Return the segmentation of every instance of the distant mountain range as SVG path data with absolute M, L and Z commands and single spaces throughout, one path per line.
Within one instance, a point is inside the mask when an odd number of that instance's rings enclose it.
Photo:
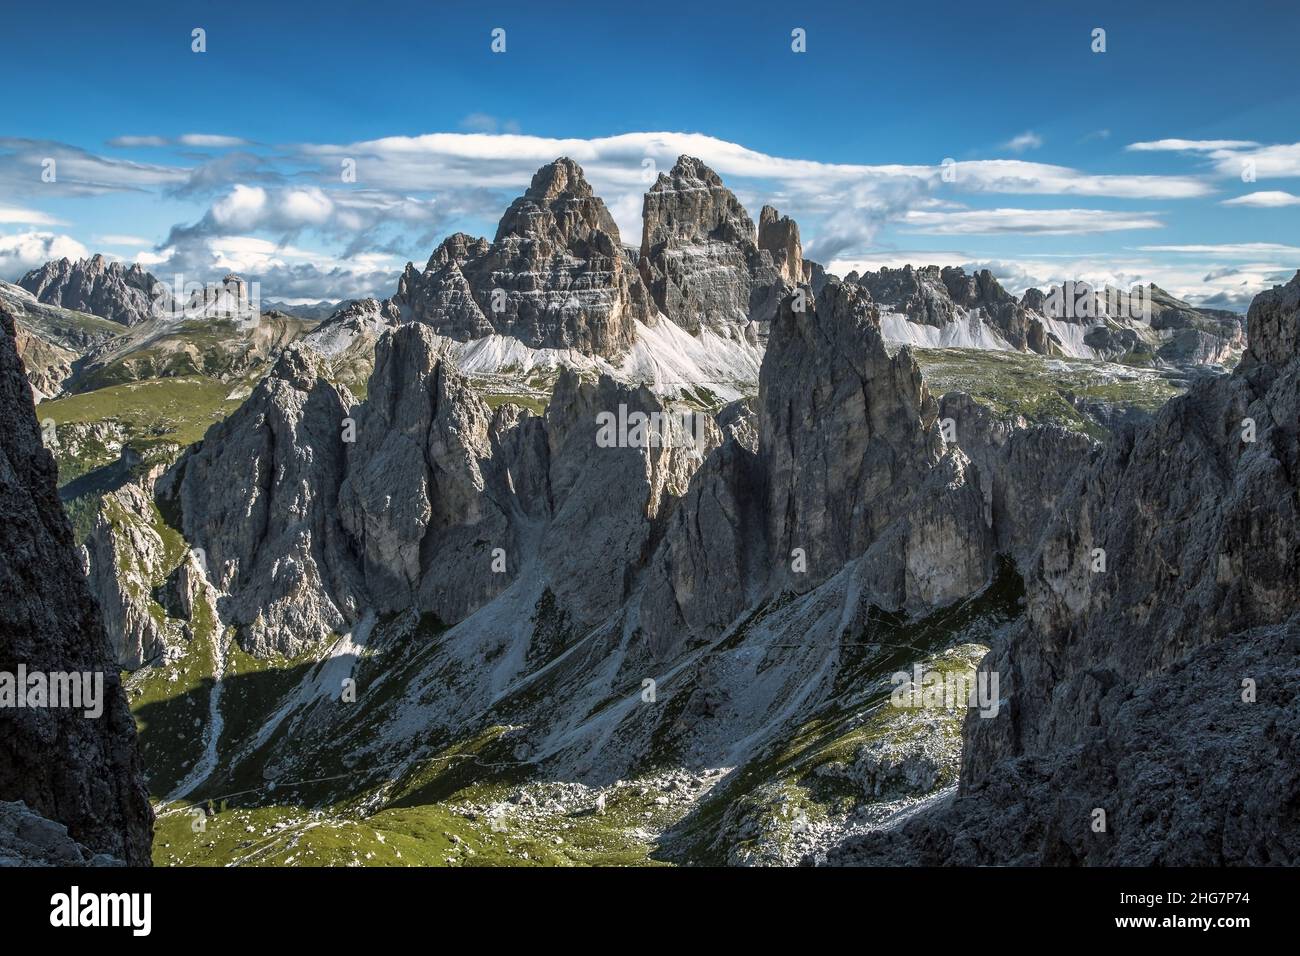
M 337 381 L 361 388 L 372 369 L 375 340 L 383 330 L 416 320 L 453 341 L 460 367 L 502 394 L 539 400 L 563 367 L 647 384 L 660 393 L 707 406 L 754 393 L 770 322 L 782 297 L 802 284 L 815 296 L 829 278 L 820 265 L 803 257 L 797 223 L 764 206 L 757 226 L 719 177 L 699 160 L 685 155 L 646 192 L 639 246 L 626 246 L 609 212 L 572 160 L 560 159 L 539 169 L 527 191 L 504 212 L 493 241 L 456 233 L 442 242 L 420 270 L 408 262 L 392 298 L 296 306 L 264 302 L 261 309 L 298 318 L 297 333 L 334 364 Z M 1073 282 L 1014 298 L 987 270 L 969 276 L 960 268 L 906 267 L 845 277 L 868 292 L 879 310 L 885 342 L 922 348 L 973 348 L 1117 362 L 1142 367 L 1232 364 L 1245 343 L 1243 318 L 1233 313 L 1193 308 L 1153 285 L 1121 292 Z M 156 348 L 159 334 L 150 296 L 158 280 L 145 270 L 96 257 L 53 261 L 24 275 L 17 285 L 38 303 L 157 331 L 127 335 L 110 350 L 113 360 L 142 368 L 136 377 L 227 368 L 227 361 L 208 362 L 184 344 L 188 359 L 132 363 L 132 351 Z M 104 364 L 88 354 L 104 344 L 101 337 L 76 345 L 43 331 L 48 321 L 23 319 L 30 301 L 11 292 L 33 367 L 33 387 L 46 396 L 66 390 L 76 363 Z M 224 352 L 243 352 L 248 329 L 231 328 Z

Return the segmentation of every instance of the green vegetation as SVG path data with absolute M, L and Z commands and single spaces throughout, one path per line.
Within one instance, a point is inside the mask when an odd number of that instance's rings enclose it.
M 484 394 L 483 399 L 490 409 L 495 409 L 506 404 L 514 404 L 527 409 L 538 415 L 543 415 L 550 398 L 541 398 L 529 395 L 513 394 Z
M 56 425 L 116 421 L 122 424 L 133 444 L 139 447 L 158 442 L 173 442 L 184 446 L 199 440 L 211 425 L 227 416 L 243 400 L 230 398 L 234 385 L 196 376 L 187 376 L 128 383 L 42 403 L 42 417 L 54 418 Z
M 150 794 L 159 799 L 176 787 L 202 753 L 205 727 L 209 718 L 208 699 L 212 688 L 215 659 L 215 616 L 205 600 L 198 600 L 195 605 L 193 619 L 190 623 L 188 647 L 179 659 L 139 670 L 127 678 L 128 701 L 134 714 Z
M 200 440 L 211 425 L 222 420 L 243 402 L 232 384 L 195 376 L 133 382 L 41 403 L 40 417 L 54 419 L 60 446 L 54 450 L 59 463 L 61 485 L 118 459 L 120 452 L 105 440 L 133 449 L 147 461 L 156 452 L 172 452 Z
M 791 844 L 795 824 L 802 822 L 813 824 L 833 814 L 842 816 L 873 800 L 843 771 L 863 745 L 884 741 L 902 748 L 923 737 L 931 749 L 951 752 L 951 761 L 935 785 L 955 782 L 959 733 L 966 710 L 939 711 L 902 709 L 886 706 L 893 688 L 889 675 L 910 669 L 915 661 L 940 673 L 972 674 L 994 633 L 1022 614 L 1023 582 L 1009 560 L 1003 559 L 991 585 L 978 595 L 914 621 L 875 609 L 862 635 L 845 638 L 844 663 L 836 677 L 836 697 L 826 708 L 789 732 L 767 752 L 736 771 L 667 836 L 658 855 L 670 860 L 719 865 L 727 863 L 733 848 L 738 855 L 773 861 L 772 854 Z
M 917 349 L 913 351 L 933 395 L 939 396 L 949 391 L 963 391 L 1001 415 L 1021 415 L 1032 423 L 1052 423 L 1104 439 L 1107 430 L 1081 409 L 1094 403 L 1153 412 L 1185 388 L 1156 372 L 1134 368 L 1140 356 L 1128 365 L 1005 352 L 967 349 Z

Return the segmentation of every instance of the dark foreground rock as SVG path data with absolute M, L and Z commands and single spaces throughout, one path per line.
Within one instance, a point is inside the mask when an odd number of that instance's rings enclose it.
M 103 675 L 103 713 L 95 719 L 73 709 L 0 707 L 0 800 L 21 801 L 34 813 L 65 825 L 71 837 L 94 853 L 105 853 L 131 864 L 149 864 L 153 816 L 141 778 L 133 724 L 95 602 L 90 597 L 73 543 L 72 529 L 57 497 L 55 460 L 43 446 L 24 370 L 16 352 L 14 318 L 7 308 L 0 307 L 0 514 L 5 518 L 0 524 L 0 672 L 16 675 L 21 664 L 28 673 L 87 672 Z

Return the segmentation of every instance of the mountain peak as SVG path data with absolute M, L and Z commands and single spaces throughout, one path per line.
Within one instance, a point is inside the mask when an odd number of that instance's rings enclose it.
M 514 200 L 500 221 L 495 238 L 498 242 L 510 236 L 525 238 L 546 238 L 566 247 L 576 240 L 585 240 L 594 229 L 609 235 L 617 245 L 620 240 L 618 228 L 601 199 L 595 195 L 580 166 L 572 159 L 561 157 L 543 166 L 535 173 L 528 188 L 523 195 Z

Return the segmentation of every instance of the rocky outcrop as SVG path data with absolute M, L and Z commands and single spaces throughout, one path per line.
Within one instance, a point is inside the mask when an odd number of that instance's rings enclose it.
M 359 406 L 320 377 L 324 369 L 292 349 L 237 414 L 215 429 L 161 482 L 160 493 L 179 502 L 187 541 L 204 549 L 213 583 L 227 595 L 218 605 L 253 653 L 293 650 L 351 625 L 364 609 L 387 613 L 415 608 L 450 624 L 462 620 L 501 594 L 528 568 L 528 587 L 544 587 L 575 624 L 600 620 L 626 599 L 632 585 L 631 569 L 645 562 L 658 524 L 686 489 L 690 476 L 719 439 L 716 426 L 702 425 L 700 445 L 685 442 L 684 427 L 649 390 L 622 385 L 607 377 L 586 383 L 570 372 L 561 376 L 544 418 L 509 404 L 492 411 L 478 396 L 450 358 L 454 343 L 413 322 L 383 335 L 365 403 Z M 665 422 L 665 440 L 603 443 L 599 426 L 605 413 L 624 420 L 639 413 Z M 618 586 L 582 570 L 594 566 L 629 569 Z M 352 416 L 352 442 L 342 440 L 345 417 Z
M 96 854 L 70 837 L 66 826 L 33 813 L 22 801 L 12 802 L 0 801 L 0 866 L 122 866 L 124 861 L 102 853 Z
M 103 711 L 97 718 L 67 707 L 0 708 L 0 800 L 21 801 L 35 813 L 66 826 L 73 839 L 95 853 L 108 854 L 131 864 L 149 864 L 153 817 L 141 779 L 134 728 L 95 602 L 87 590 L 68 522 L 57 497 L 55 461 L 42 444 L 25 373 L 16 353 L 14 317 L 6 307 L 0 307 L 0 502 L 0 528 L 0 672 L 15 676 L 21 666 L 28 673 L 87 673 L 103 681 Z
M 311 351 L 291 346 L 236 413 L 214 427 L 160 480 L 158 492 L 168 509 L 178 508 L 180 527 L 189 545 L 203 549 L 209 581 L 227 595 L 218 607 L 225 623 L 235 626 L 245 647 L 257 653 L 294 653 L 314 641 L 327 637 L 355 618 L 357 581 L 335 505 L 345 471 L 345 435 L 350 435 L 352 396 L 321 378 L 319 361 Z
M 71 261 L 66 258 L 50 262 L 25 274 L 16 284 L 33 294 L 40 302 L 96 315 L 128 326 L 142 323 L 153 317 L 152 308 L 156 279 L 136 263 L 128 267 L 97 254 L 91 258 Z
M 957 308 L 937 266 L 913 268 L 910 264 L 897 269 L 883 268 L 878 271 L 852 277 L 856 283 L 866 289 L 880 308 L 903 313 L 913 322 L 939 328 L 956 321 Z
M 16 346 L 18 354 L 24 364 L 35 402 L 60 396 L 65 382 L 72 377 L 73 364 L 78 357 L 76 353 L 47 341 L 21 325 L 16 325 Z
M 908 350 L 890 355 L 880 334 L 879 316 L 867 292 L 856 285 L 831 281 L 806 311 L 789 295 L 774 322 L 761 376 L 756 445 L 747 439 L 743 416 L 729 416 L 727 438 L 696 475 L 652 562 L 639 621 L 660 655 L 690 635 L 717 636 L 749 605 L 784 592 L 806 593 L 847 569 L 860 593 L 859 614 L 870 604 L 911 611 L 941 606 L 977 591 L 991 576 L 995 549 L 977 470 L 958 447 L 944 447 L 935 405 Z
M 994 647 L 981 668 L 999 673 L 1009 701 L 995 719 L 967 719 L 961 787 L 957 800 L 893 833 L 856 840 L 832 858 L 840 862 L 1061 863 L 1195 865 L 1294 863 L 1300 859 L 1300 830 L 1294 809 L 1300 774 L 1293 758 L 1300 740 L 1300 673 L 1296 653 L 1300 596 L 1300 480 L 1300 356 L 1296 353 L 1300 273 L 1288 285 L 1260 295 L 1250 309 L 1248 357 L 1230 377 L 1205 380 L 1167 404 L 1143 430 L 1118 435 L 1060 501 L 1026 574 L 1028 622 Z M 1095 829 L 1097 808 L 1106 812 L 1106 830 Z
M 1249 344 L 1242 362 L 1248 369 L 1258 366 L 1264 367 L 1266 376 L 1269 368 L 1281 368 L 1290 364 L 1300 353 L 1300 283 L 1294 279 L 1285 286 L 1276 287 L 1257 296 L 1247 314 Z
M 744 208 L 712 169 L 694 157 L 680 156 L 670 173 L 661 174 L 645 196 L 643 207 L 643 231 L 638 266 L 657 308 L 675 323 L 694 334 L 703 328 L 728 336 L 742 335 L 755 339 L 765 330 L 750 323 L 769 323 L 792 278 L 802 280 L 803 266 L 796 225 L 788 219 L 780 219 L 775 210 L 765 210 L 765 233 L 760 237 Z
M 877 541 L 886 527 L 907 511 L 906 502 L 919 493 L 946 454 L 937 424 L 937 406 L 922 381 L 921 372 L 906 349 L 890 356 L 879 333 L 879 314 L 866 291 L 849 284 L 831 283 L 816 300 L 815 307 L 801 312 L 785 301 L 774 325 L 760 380 L 761 405 L 760 444 L 767 484 L 770 557 L 776 567 L 788 569 L 795 548 L 807 555 L 807 573 L 801 578 L 783 570 L 779 577 L 799 590 L 825 579 Z M 951 462 L 954 472 L 964 471 L 965 463 Z M 973 518 L 983 524 L 978 505 Z
M 1072 486 L 1074 477 L 1100 449 L 1100 444 L 1080 432 L 1049 424 L 1032 425 L 1020 416 L 1000 416 L 964 392 L 944 394 L 939 405 L 939 418 L 950 422 L 957 446 L 977 465 L 988 519 L 994 531 L 997 552 L 1010 555 L 1022 568 L 1031 559 L 1041 534 Z
M 765 251 L 771 256 L 774 265 L 787 286 L 792 287 L 809 280 L 811 269 L 805 270 L 799 231 L 797 223 L 787 216 L 781 216 L 775 208 L 765 205 L 760 212 L 757 243 L 759 249 Z
M 393 301 L 408 316 L 462 342 L 493 333 L 515 337 L 531 348 L 577 349 L 584 354 L 615 358 L 628 349 L 636 337 L 636 322 L 655 322 L 651 300 L 620 240 L 618 229 L 601 199 L 594 195 L 578 164 L 564 157 L 539 169 L 526 193 L 514 201 L 502 218 L 492 243 L 457 233 L 442 242 L 421 272 L 408 263 Z
M 87 584 L 98 602 L 113 658 L 120 668 L 133 671 L 145 664 L 162 658 L 166 649 L 166 627 L 162 616 L 154 614 L 153 579 L 166 567 L 165 545 L 154 521 L 155 514 L 152 496 L 141 484 L 131 481 L 104 495 L 96 512 L 93 526 L 84 543 Z
M 502 578 L 492 575 L 490 551 L 482 550 L 487 541 L 511 551 L 505 510 L 490 494 L 485 473 L 492 455 L 490 436 L 492 414 L 447 358 L 449 341 L 435 336 L 424 325 L 406 326 L 381 340 L 367 403 L 357 411 L 357 442 L 337 500 L 343 529 L 358 543 L 368 596 L 380 612 L 392 612 L 419 605 L 446 621 L 458 620 L 493 594 Z

